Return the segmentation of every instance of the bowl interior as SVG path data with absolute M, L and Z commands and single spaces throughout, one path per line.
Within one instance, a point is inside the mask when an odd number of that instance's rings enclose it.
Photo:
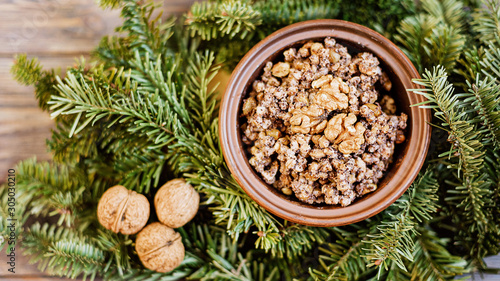
M 424 98 L 406 90 L 416 87 L 410 79 L 419 77 L 418 73 L 406 56 L 389 40 L 372 30 L 356 24 L 338 20 L 314 20 L 291 25 L 270 35 L 249 51 L 234 70 L 222 101 L 219 123 L 222 150 L 227 164 L 235 179 L 250 197 L 267 210 L 280 217 L 298 223 L 317 226 L 327 226 L 344 225 L 365 219 L 383 210 L 401 196 L 415 178 L 423 164 L 430 140 L 430 127 L 426 122 L 430 121 L 430 110 L 409 106 L 423 101 Z M 344 207 L 321 204 L 312 205 L 301 202 L 293 195 L 287 196 L 265 183 L 249 164 L 245 146 L 241 140 L 240 118 L 242 102 L 247 95 L 254 80 L 261 76 L 263 68 L 268 61 L 276 62 L 281 60 L 283 51 L 291 47 L 296 47 L 308 41 L 321 41 L 327 37 L 333 37 L 339 43 L 347 47 L 351 55 L 365 51 L 373 53 L 379 60 L 381 68 L 387 73 L 392 83 L 392 88 L 389 94 L 396 102 L 398 116 L 402 111 L 408 115 L 407 128 L 405 132 L 406 142 L 395 146 L 393 161 L 378 184 L 377 190 L 355 200 L 351 205 Z
M 402 111 L 408 115 L 408 125 L 405 131 L 405 138 L 411 139 L 411 117 L 410 104 L 406 90 L 400 78 L 401 73 L 398 73 L 396 69 L 391 65 L 384 62 L 383 58 L 377 56 L 380 62 L 380 66 L 387 74 L 392 84 L 391 90 L 388 94 L 394 99 L 397 105 L 397 110 L 396 114 L 400 115 Z M 252 83 L 262 75 L 265 64 L 269 61 L 276 63 L 280 61 L 284 61 L 283 52 L 290 48 L 298 48 L 309 41 L 322 42 L 326 37 L 318 37 L 298 41 L 280 48 L 260 64 L 251 75 L 244 87 L 242 95 L 239 95 L 238 106 L 241 110 L 243 101 L 248 95 L 252 88 Z M 357 204 L 369 198 L 386 186 L 386 185 L 397 172 L 410 142 L 406 141 L 404 143 L 396 145 L 393 157 L 393 161 L 389 166 L 385 173 L 383 178 L 379 181 L 377 190 L 367 194 L 360 198 L 358 198 L 351 204 Z M 297 199 L 293 194 L 288 196 L 277 190 L 263 181 L 260 176 L 248 162 L 249 158 L 245 153 L 246 166 L 251 170 L 254 177 L 258 178 L 262 186 L 268 189 L 277 196 L 291 201 L 295 204 L 306 208 L 315 209 L 329 209 L 346 208 L 335 205 L 321 204 L 307 204 Z M 357 54 L 363 52 L 373 52 L 364 46 L 339 38 L 335 38 L 336 42 L 348 48 L 349 53 L 353 57 Z M 241 140 L 241 128 L 238 131 L 238 145 L 241 150 L 245 151 L 247 147 Z M 238 118 L 237 124 L 239 129 L 244 119 Z

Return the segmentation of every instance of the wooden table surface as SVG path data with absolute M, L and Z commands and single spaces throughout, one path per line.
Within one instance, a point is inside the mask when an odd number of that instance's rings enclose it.
M 34 95 L 33 87 L 22 86 L 14 82 L 9 72 L 15 53 L 27 53 L 29 57 L 38 57 L 43 66 L 47 68 L 61 67 L 62 69 L 74 63 L 75 57 L 88 56 L 91 50 L 95 47 L 102 36 L 113 32 L 114 28 L 120 24 L 119 11 L 115 10 L 102 10 L 93 1 L 85 0 L 0 0 L 0 182 L 5 181 L 7 170 L 13 167 L 20 160 L 35 156 L 41 160 L 49 160 L 51 155 L 46 151 L 45 140 L 50 136 L 53 123 L 47 113 L 41 111 L 38 107 Z M 61 279 L 47 276 L 39 272 L 34 265 L 29 265 L 26 258 L 19 255 L 16 261 L 16 274 L 8 273 L 5 261 L 5 256 L 3 251 L 0 255 L 0 280 L 19 280 L 44 281 Z M 164 0 L 164 8 L 167 13 L 179 13 L 185 11 L 194 0 Z M 493 266 L 500 266 L 500 259 L 496 257 L 488 262 Z M 497 276 L 486 276 L 484 280 L 500 280 Z

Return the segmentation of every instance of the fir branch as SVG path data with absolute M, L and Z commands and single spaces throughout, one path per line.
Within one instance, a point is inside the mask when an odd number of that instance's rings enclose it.
M 106 231 L 99 229 L 98 234 L 95 241 L 98 248 L 104 252 L 110 257 L 106 262 L 105 271 L 108 274 L 112 273 L 123 278 L 125 272 L 132 270 L 132 265 L 130 257 L 132 253 L 131 249 L 132 241 L 129 236 L 123 236 L 119 234 L 114 233 L 110 231 Z M 107 275 L 100 272 L 101 275 Z
M 460 68 L 456 68 L 455 72 L 459 74 L 463 77 L 465 81 L 472 81 L 476 80 L 478 74 L 482 74 L 482 68 L 481 63 L 484 58 L 484 48 L 477 48 L 476 46 L 472 46 L 470 49 L 464 50 L 463 54 L 457 61 L 461 66 Z M 459 84 L 465 89 L 468 87 L 465 83 Z
M 447 130 L 450 135 L 448 139 L 452 141 L 452 146 L 449 151 L 440 155 L 450 158 L 457 156 L 458 160 L 457 164 L 450 163 L 449 167 L 457 169 L 459 177 L 461 172 L 463 173 L 461 184 L 456 186 L 456 191 L 449 191 L 459 194 L 447 199 L 450 200 L 459 200 L 466 210 L 470 210 L 473 214 L 474 219 L 479 220 L 484 220 L 484 214 L 481 209 L 484 203 L 481 199 L 481 194 L 485 192 L 482 179 L 478 177 L 483 161 L 484 152 L 482 150 L 483 146 L 480 141 L 480 135 L 475 129 L 474 124 L 468 118 L 465 111 L 461 109 L 460 102 L 457 95 L 453 93 L 454 89 L 452 85 L 448 83 L 446 71 L 443 67 L 437 67 L 432 72 L 426 71 L 423 79 L 414 80 L 415 83 L 424 86 L 426 89 L 418 90 L 414 90 L 415 93 L 422 95 L 428 100 L 420 104 L 420 106 L 434 109 L 436 118 L 442 121 L 441 126 Z
M 487 78 L 483 80 L 479 80 L 479 76 L 477 76 L 475 84 L 470 84 L 467 80 L 470 96 L 464 99 L 464 103 L 468 106 L 474 109 L 477 114 L 477 118 L 480 123 L 480 131 L 485 135 L 483 138 L 483 144 L 487 144 L 491 141 L 496 149 L 500 149 L 500 113 L 499 109 L 500 95 L 500 85 L 495 84 L 495 80 L 490 80 Z
M 104 9 L 104 8 L 108 8 L 113 9 L 119 7 L 120 3 L 120 0 L 99 0 L 95 2 L 98 4 L 99 4 L 100 7 Z
M 126 68 L 130 68 L 130 64 L 129 61 L 133 58 L 134 54 L 131 50 L 129 46 L 129 38 L 127 38 L 116 36 L 105 36 L 101 38 L 101 39 L 97 47 L 92 53 L 92 55 L 98 58 L 105 63 L 106 67 L 115 67 L 119 68 L 122 67 Z
M 459 257 L 450 254 L 446 248 L 447 242 L 443 239 L 438 238 L 435 233 L 426 228 L 418 228 L 419 235 L 417 237 L 415 244 L 415 250 L 413 254 L 413 263 L 409 263 L 409 270 L 411 274 L 411 280 L 422 280 L 433 281 L 450 280 L 459 275 L 462 275 L 470 271 L 465 260 Z
M 15 56 L 15 61 L 11 69 L 11 73 L 14 77 L 19 83 L 27 86 L 29 85 L 33 85 L 41 79 L 42 75 L 42 67 L 39 62 L 37 58 L 33 58 L 29 60 L 28 59 L 26 54 L 20 54 Z
M 423 10 L 430 15 L 436 18 L 441 22 L 448 26 L 460 31 L 463 27 L 465 20 L 465 15 L 463 3 L 461 1 L 453 0 L 424 0 L 420 2 Z
M 22 162 L 17 165 L 16 169 L 19 180 L 17 186 L 20 197 L 18 201 L 24 203 L 19 207 L 28 210 L 19 220 L 24 220 L 24 216 L 32 215 L 39 216 L 52 216 L 59 220 L 56 224 L 60 226 L 64 225 L 69 226 L 81 232 L 97 222 L 94 207 L 98 204 L 94 199 L 100 197 L 103 191 L 106 187 L 107 182 L 96 178 L 90 173 L 86 173 L 75 166 L 42 162 L 38 163 L 35 159 L 30 159 Z
M 11 252 L 9 247 L 10 241 L 14 241 L 19 237 L 23 230 L 22 227 L 25 224 L 29 217 L 29 209 L 25 208 L 29 203 L 32 198 L 31 194 L 21 194 L 19 189 L 15 186 L 9 185 L 10 179 L 9 182 L 0 185 L 0 199 L 2 203 L 0 207 L 0 240 L 4 242 L 0 244 L 0 252 L 5 246 L 7 254 Z M 16 225 L 15 229 L 12 229 L 10 219 L 15 219 Z M 13 191 L 16 196 L 11 196 Z M 18 177 L 13 180 L 18 180 Z
M 291 0 L 289 1 L 258 1 L 254 4 L 254 8 L 260 12 L 262 21 L 262 28 L 269 29 L 266 33 L 272 32 L 278 28 L 297 22 L 315 19 L 319 19 L 334 18 L 338 16 L 339 12 L 339 1 L 309 0 L 304 1 L 296 0 Z
M 23 207 L 29 208 L 31 214 L 40 215 L 48 215 L 50 211 L 57 211 L 50 214 L 55 215 L 59 213 L 75 214 L 73 207 L 79 207 L 81 203 L 81 187 L 86 186 L 88 182 L 85 175 L 64 165 L 52 165 L 45 162 L 37 163 L 35 158 L 30 160 L 26 160 L 18 164 L 16 169 L 19 177 L 18 188 L 21 194 L 31 199 L 28 205 Z M 66 216 L 67 223 L 73 222 L 73 218 Z M 61 206 L 63 209 L 56 208 Z
M 331 234 L 328 230 L 324 228 L 312 227 L 290 223 L 287 223 L 290 225 L 284 225 L 279 234 L 283 238 L 278 241 L 277 245 L 271 248 L 271 254 L 279 259 L 285 257 L 290 260 L 302 256 L 309 251 L 312 250 L 314 245 L 320 245 L 326 242 Z
M 485 75 L 491 79 L 497 81 L 497 83 L 500 83 L 499 79 L 500 75 L 500 38 L 497 38 L 497 40 L 488 44 L 488 48 L 485 49 L 483 58 L 480 62 L 481 67 L 482 67 L 481 71 L 482 71 L 481 75 Z
M 383 274 L 378 277 L 377 280 L 406 281 L 415 280 L 419 280 L 417 279 L 411 279 L 410 273 L 405 269 L 403 269 L 393 262 L 391 262 L 387 272 L 383 272 L 386 270 L 382 269 Z
M 24 233 L 22 246 L 25 254 L 30 256 L 30 263 L 37 263 L 38 270 L 44 271 L 48 268 L 50 260 L 45 258 L 45 254 L 51 246 L 53 242 L 64 240 L 70 240 L 76 238 L 76 233 L 69 228 L 59 227 L 45 223 L 42 226 L 40 223 L 36 222 Z
M 500 230 L 494 223 L 490 209 L 492 205 L 492 192 L 490 188 L 492 184 L 484 170 L 485 148 L 481 142 L 483 136 L 476 126 L 477 122 L 475 117 L 470 115 L 470 109 L 464 108 L 465 103 L 460 99 L 471 95 L 457 95 L 453 93 L 453 86 L 448 83 L 446 73 L 442 66 L 434 69 L 432 73 L 428 71 L 423 75 L 424 79 L 414 81 L 426 88 L 422 90 L 415 90 L 416 93 L 423 95 L 429 100 L 421 105 L 434 109 L 436 118 L 442 121 L 441 126 L 450 133 L 449 139 L 452 143 L 451 150 L 441 155 L 448 157 L 449 161 L 445 161 L 447 168 L 457 172 L 453 172 L 450 177 L 445 178 L 444 183 L 448 188 L 445 202 L 450 206 L 452 223 L 457 226 L 456 235 L 457 243 L 463 246 L 476 265 L 484 267 L 482 259 L 492 247 L 496 248 L 494 241 Z
M 183 83 L 183 77 L 179 72 L 183 69 L 178 69 L 178 65 L 182 65 L 179 58 L 170 57 L 166 58 L 158 57 L 156 61 L 151 61 L 147 53 L 144 58 L 136 51 L 135 58 L 132 62 L 133 69 L 129 77 L 133 80 L 139 83 L 136 99 L 133 94 L 131 99 L 123 99 L 121 109 L 133 108 L 133 114 L 130 116 L 136 115 L 140 116 L 142 110 L 150 111 L 145 120 L 154 121 L 150 126 L 157 126 L 157 128 L 148 131 L 148 135 L 156 134 L 155 143 L 164 142 L 168 137 L 174 133 L 174 128 L 182 127 L 182 131 L 192 129 L 193 124 L 191 123 L 189 110 L 185 108 L 185 102 L 186 88 Z M 151 99 L 142 101 L 142 99 L 149 95 Z M 158 108 L 151 110 L 151 106 L 155 106 Z M 149 126 L 146 122 L 144 126 Z
M 113 118 L 108 125 L 109 126 L 116 122 L 127 123 L 128 127 L 127 131 L 132 134 L 139 134 L 149 138 L 155 147 L 161 147 L 166 145 L 172 140 L 171 137 L 172 116 L 163 100 L 159 98 L 159 92 L 154 93 L 144 92 L 140 89 L 134 90 L 135 86 L 129 86 L 130 81 L 123 77 L 126 74 L 116 75 L 113 73 L 108 74 L 115 76 L 114 81 L 121 84 L 117 88 L 125 88 L 124 91 L 130 91 L 130 96 L 124 96 L 117 93 L 109 87 L 98 87 L 92 76 L 86 79 L 80 72 L 78 75 L 68 72 L 64 82 L 57 77 L 58 83 L 57 87 L 59 95 L 52 96 L 50 103 L 52 112 L 50 117 L 54 118 L 60 115 L 74 115 L 74 123 L 69 133 L 69 137 L 82 131 L 86 126 L 94 124 L 101 119 L 107 117 Z
M 116 30 L 127 34 L 126 38 L 129 43 L 130 54 L 138 53 L 142 56 L 148 54 L 152 61 L 156 60 L 159 55 L 163 54 L 166 48 L 167 42 L 173 34 L 172 29 L 176 18 L 172 18 L 163 24 L 162 19 L 162 12 L 154 13 L 159 4 L 152 1 L 146 3 L 133 0 L 122 0 L 120 4 L 121 8 L 121 16 L 124 20 L 123 25 Z
M 377 234 L 369 236 L 374 240 L 367 240 L 371 247 L 366 256 L 368 259 L 373 261 L 367 266 L 379 266 L 379 276 L 383 267 L 386 271 L 391 262 L 395 264 L 402 269 L 406 270 L 403 260 L 403 258 L 412 261 L 412 257 L 411 255 L 414 247 L 414 243 L 412 237 L 414 233 L 414 224 L 410 217 L 403 216 L 393 218 L 394 221 L 387 222 L 387 221 L 382 222 L 377 228 Z
M 99 149 L 98 145 L 99 141 L 96 141 L 103 132 L 102 128 L 95 126 L 91 127 L 93 130 L 85 130 L 85 134 L 75 134 L 72 138 L 68 138 L 68 133 L 73 125 L 67 117 L 56 122 L 56 128 L 52 130 L 52 138 L 47 140 L 47 146 L 54 154 L 53 159 L 60 163 L 77 163 L 86 158 L 97 157 Z
M 186 76 L 188 80 L 187 93 L 186 95 L 187 105 L 192 113 L 191 117 L 195 124 L 193 127 L 200 131 L 196 134 L 209 131 L 214 119 L 218 117 L 218 104 L 219 93 L 215 92 L 219 84 L 212 85 L 214 79 L 220 69 L 220 65 L 214 65 L 215 57 L 213 53 L 206 51 L 202 56 L 198 55 L 194 55 L 194 58 L 189 61 L 189 65 Z
M 256 11 L 250 4 L 245 1 L 208 2 L 208 1 L 198 2 L 193 4 L 188 15 L 185 22 L 191 31 L 191 36 L 199 36 L 204 40 L 210 40 L 225 37 L 231 39 L 235 37 L 243 39 L 251 32 L 253 32 L 261 23 L 261 17 L 260 12 Z
M 402 269 L 406 270 L 404 258 L 411 262 L 413 258 L 412 254 L 414 246 L 415 226 L 420 222 L 426 221 L 432 218 L 432 214 L 436 211 L 438 198 L 436 195 L 438 188 L 438 184 L 430 167 L 422 174 L 421 174 L 405 193 L 393 204 L 395 211 L 389 210 L 385 212 L 389 216 L 376 227 L 377 231 L 368 235 L 371 239 L 365 241 L 370 247 L 367 252 L 366 257 L 373 262 L 367 266 L 379 265 L 379 277 L 382 272 L 382 268 L 388 270 L 392 262 Z
M 48 111 L 49 107 L 48 102 L 51 96 L 55 91 L 52 87 L 55 81 L 56 73 L 54 70 L 47 71 L 43 71 L 42 67 L 36 58 L 29 60 L 25 54 L 15 55 L 15 61 L 10 71 L 18 82 L 24 85 L 35 85 L 35 96 L 38 101 L 39 107 L 43 110 Z
M 443 123 L 439 124 L 448 131 L 450 135 L 449 139 L 452 143 L 452 149 L 448 152 L 441 155 L 451 157 L 457 153 L 459 161 L 457 166 L 458 174 L 462 171 L 472 178 L 479 174 L 483 159 L 482 145 L 480 141 L 480 134 L 475 130 L 473 122 L 469 122 L 465 111 L 463 111 L 458 96 L 454 94 L 454 88 L 447 80 L 447 75 L 446 71 L 443 67 L 439 66 L 434 68 L 432 72 L 426 70 L 423 75 L 424 79 L 415 79 L 413 82 L 424 87 L 424 89 L 412 90 L 416 93 L 424 96 L 427 100 L 419 104 L 422 108 L 431 108 L 435 110 L 435 117 Z
M 431 63 L 427 56 L 427 52 L 425 51 L 426 39 L 430 37 L 433 31 L 439 23 L 439 19 L 425 14 L 419 14 L 419 15 L 407 18 L 403 20 L 397 30 L 399 34 L 395 35 L 395 40 L 402 45 L 402 50 L 415 65 L 418 71 L 422 72 L 424 68 L 428 67 Z
M 74 220 L 75 218 L 72 214 L 72 212 L 78 212 L 83 209 L 83 201 L 82 197 L 84 192 L 86 188 L 83 186 L 77 190 L 66 192 L 62 192 L 60 191 L 55 193 L 51 196 L 47 198 L 48 200 L 46 204 L 45 203 L 46 207 L 54 210 L 47 215 L 54 216 L 59 215 L 58 225 L 62 225 L 65 221 L 66 227 L 70 227 L 74 225 Z M 87 225 L 81 225 L 79 226 L 85 228 Z
M 428 0 L 421 2 L 425 12 L 409 17 L 402 21 L 395 38 L 403 47 L 402 49 L 405 53 L 416 66 L 419 72 L 423 72 L 425 68 L 430 68 L 437 64 L 441 64 L 450 72 L 453 68 L 456 61 L 459 57 L 465 42 L 464 36 L 462 35 L 464 14 L 462 4 L 456 0 Z
M 438 24 L 432 31 L 431 35 L 427 38 L 425 38 L 426 44 L 424 45 L 424 49 L 428 57 L 428 61 L 435 65 L 441 65 L 450 71 L 454 68 L 455 64 L 459 57 L 465 44 L 465 37 L 459 33 L 460 31 L 450 25 Z
M 105 254 L 97 248 L 95 244 L 82 236 L 73 230 L 59 227 L 57 229 L 55 225 L 50 226 L 46 223 L 42 226 L 38 223 L 34 223 L 23 237 L 23 246 L 26 254 L 30 255 L 30 263 L 38 263 L 38 268 L 52 275 L 63 276 L 73 278 L 81 275 L 84 281 L 88 276 L 92 281 L 98 273 L 97 269 L 104 266 Z
M 390 39 L 392 39 L 398 25 L 401 20 L 410 15 L 414 14 L 415 5 L 415 1 L 409 0 L 353 0 L 349 1 L 334 1 L 338 3 L 338 10 L 340 14 L 338 18 L 349 21 L 355 22 L 373 29 Z
M 69 277 L 73 279 L 83 274 L 82 279 L 84 281 L 88 277 L 93 281 L 99 272 L 96 270 L 104 266 L 104 253 L 96 247 L 93 243 L 85 242 L 79 239 L 77 240 L 64 240 L 53 242 L 51 247 L 46 252 L 45 257 L 49 259 L 47 271 L 50 274 Z
M 357 280 L 362 274 L 368 270 L 366 261 L 363 257 L 363 243 L 368 238 L 359 239 L 357 235 L 338 229 L 335 229 L 334 235 L 336 235 L 337 240 L 333 243 L 329 243 L 325 246 L 321 246 L 319 249 L 323 254 L 319 256 L 319 261 L 320 267 L 317 269 L 309 269 L 310 275 L 315 280 Z
M 474 11 L 472 15 L 473 19 L 472 24 L 472 28 L 477 34 L 477 39 L 486 44 L 494 40 L 500 36 L 500 3 L 495 0 L 482 0 L 482 5 Z
M 168 160 L 160 149 L 144 149 L 146 150 L 141 150 L 129 152 L 125 152 L 116 156 L 114 171 L 121 175 L 121 179 L 118 183 L 124 186 L 134 187 L 134 190 L 140 193 L 148 193 L 154 187 L 158 187 L 161 175 L 164 170 L 167 160 Z
M 168 50 L 169 40 L 173 34 L 176 19 L 172 17 L 164 23 L 162 21 L 162 12 L 156 13 L 159 3 L 153 1 L 139 2 L 131 0 L 115 1 L 117 0 L 102 0 L 100 6 L 115 8 L 121 6 L 121 16 L 124 20 L 123 24 L 115 30 L 120 34 L 113 36 L 106 36 L 102 38 L 98 46 L 93 53 L 96 57 L 100 58 L 107 67 L 120 67 L 131 68 L 130 62 L 138 52 L 142 58 L 147 54 L 150 59 L 154 62 L 160 55 L 167 56 L 172 55 L 172 52 L 164 52 Z

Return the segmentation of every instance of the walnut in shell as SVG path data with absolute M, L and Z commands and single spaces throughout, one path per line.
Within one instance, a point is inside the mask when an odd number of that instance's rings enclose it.
M 158 222 L 155 222 L 145 227 L 137 236 L 135 248 L 140 259 L 144 266 L 148 269 L 163 273 L 171 271 L 181 264 L 185 255 L 185 251 L 180 234 L 174 231 L 173 229 Z
M 191 220 L 196 214 L 198 210 L 200 198 L 199 195 L 194 188 L 183 179 L 174 179 L 163 185 L 156 193 L 154 202 L 157 215 L 160 222 L 170 227 L 175 228 L 181 227 Z
M 134 234 L 140 231 L 146 224 L 149 218 L 150 212 L 150 205 L 145 195 L 139 194 L 120 185 L 116 185 L 116 186 L 109 188 L 102 196 L 98 203 L 97 212 L 99 222 L 106 228 L 116 233 L 120 232 L 127 235 Z

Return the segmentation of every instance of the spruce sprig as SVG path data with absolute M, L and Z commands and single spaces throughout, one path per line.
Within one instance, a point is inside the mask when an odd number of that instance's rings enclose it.
M 376 228 L 376 232 L 368 234 L 368 239 L 363 242 L 370 247 L 365 255 L 371 262 L 368 266 L 379 265 L 379 277 L 383 270 L 388 270 L 392 263 L 396 264 L 400 268 L 406 271 L 405 261 L 413 261 L 413 253 L 415 245 L 415 237 L 419 235 L 414 229 L 418 224 L 430 220 L 437 209 L 437 202 L 438 198 L 436 194 L 438 190 L 438 184 L 430 167 L 425 172 L 421 174 L 405 193 L 405 194 L 396 201 L 391 208 L 384 212 L 385 218 Z
M 463 27 L 465 14 L 463 10 L 464 6 L 462 2 L 454 0 L 422 0 L 421 3 L 422 9 L 428 14 L 436 18 L 441 22 L 448 26 L 455 28 L 453 29 L 461 30 Z
M 237 1 L 215 2 L 203 1 L 205 2 L 194 3 L 189 13 L 186 18 L 186 22 L 190 27 L 192 37 L 198 35 L 204 40 L 210 40 L 225 37 L 231 39 L 237 37 L 243 39 L 251 32 L 255 31 L 256 27 L 262 23 L 260 12 L 255 10 L 252 6 L 249 1 Z
M 480 121 L 479 130 L 484 134 L 483 143 L 485 146 L 491 142 L 496 149 L 500 149 L 500 112 L 499 108 L 500 98 L 500 85 L 496 84 L 494 80 L 490 80 L 487 78 L 481 81 L 478 75 L 474 84 L 467 81 L 470 96 L 465 95 L 464 106 L 467 106 L 473 109 L 477 114 L 476 119 Z
M 450 158 L 455 155 L 458 155 L 458 164 L 453 166 L 457 168 L 458 176 L 462 172 L 471 179 L 479 174 L 483 159 L 484 152 L 482 150 L 483 146 L 480 141 L 480 134 L 474 129 L 474 123 L 468 121 L 467 113 L 460 104 L 459 96 L 454 93 L 454 86 L 447 81 L 448 76 L 444 67 L 438 66 L 431 71 L 426 70 L 423 75 L 423 79 L 415 79 L 414 83 L 423 86 L 425 89 L 417 89 L 413 92 L 424 96 L 427 100 L 417 105 L 426 108 L 430 108 L 436 110 L 435 117 L 441 121 L 440 127 L 448 131 L 450 135 L 449 139 L 452 145 L 449 151 L 440 155 Z M 478 210 L 481 208 L 474 208 Z
M 500 84 L 500 37 L 495 40 L 488 43 L 488 47 L 484 51 L 484 57 L 479 62 L 482 71 L 481 75 L 484 75 L 495 81 Z
M 408 269 L 411 275 L 411 280 L 425 280 L 430 281 L 447 280 L 451 280 L 455 277 L 469 272 L 470 270 L 465 260 L 457 256 L 450 254 L 446 247 L 449 244 L 443 239 L 438 238 L 435 233 L 427 228 L 419 227 L 417 230 L 419 234 L 416 239 L 415 244 L 415 248 L 413 254 L 413 262 L 408 264 Z
M 444 199 L 449 208 L 452 222 L 457 225 L 456 235 L 457 243 L 462 245 L 468 250 L 467 255 L 472 258 L 475 264 L 480 267 L 484 267 L 483 257 L 493 249 L 497 249 L 493 241 L 500 231 L 495 223 L 492 214 L 492 183 L 485 169 L 485 156 L 488 149 L 487 142 L 483 144 L 485 134 L 492 133 L 478 125 L 484 117 L 484 113 L 479 105 L 496 96 L 496 91 L 485 91 L 481 97 L 469 94 L 455 94 L 453 85 L 449 83 L 445 69 L 441 67 L 437 67 L 430 71 L 426 71 L 421 79 L 413 81 L 425 88 L 413 91 L 424 96 L 428 99 L 420 105 L 434 109 L 436 119 L 441 121 L 440 127 L 449 133 L 448 139 L 451 143 L 450 150 L 440 155 L 446 157 L 442 160 L 453 173 L 444 173 L 447 177 L 442 181 L 447 188 L 448 196 Z M 489 84 L 484 80 L 483 87 Z M 473 93 L 476 90 L 471 85 Z M 470 239 L 473 235 L 477 239 Z
M 463 26 L 465 15 L 462 4 L 457 0 L 427 0 L 422 2 L 424 11 L 416 15 L 410 16 L 403 20 L 397 30 L 398 32 L 395 36 L 396 41 L 402 45 L 402 49 L 405 53 L 415 65 L 420 73 L 438 64 L 444 66 L 448 71 L 452 70 L 464 47 L 465 39 L 462 33 L 464 29 Z
M 10 71 L 11 73 L 18 82 L 24 85 L 35 85 L 35 96 L 38 101 L 39 107 L 43 110 L 48 111 L 49 107 L 47 104 L 51 96 L 55 91 L 52 86 L 55 82 L 56 72 L 55 70 L 44 71 L 36 58 L 28 59 L 26 54 L 20 54 L 15 56 L 15 62 Z
M 98 269 L 104 267 L 105 253 L 98 248 L 95 243 L 87 238 L 83 237 L 72 229 L 58 228 L 54 225 L 50 226 L 46 223 L 42 225 L 35 223 L 24 236 L 23 243 L 23 248 L 26 248 L 25 253 L 30 255 L 31 262 L 38 262 L 39 269 L 53 275 L 75 278 L 81 275 L 82 280 L 90 279 L 94 280 L 98 273 Z
M 500 2 L 493 0 L 484 0 L 479 8 L 475 9 L 474 13 L 472 14 L 473 20 L 472 28 L 477 34 L 477 39 L 486 44 L 491 41 L 495 40 L 496 38 L 500 37 Z
M 319 265 L 317 269 L 310 268 L 309 270 L 311 277 L 315 280 L 329 281 L 338 280 L 356 280 L 363 274 L 370 270 L 366 260 L 363 256 L 364 252 L 364 242 L 369 238 L 366 236 L 362 239 L 354 232 L 338 228 L 335 228 L 332 235 L 336 240 L 320 247 L 319 249 L 322 254 L 318 258 Z

